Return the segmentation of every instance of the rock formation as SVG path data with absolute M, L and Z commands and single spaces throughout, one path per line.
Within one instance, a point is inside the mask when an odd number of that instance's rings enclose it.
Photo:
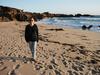
M 77 14 L 75 16 L 71 14 L 70 15 L 62 14 L 55 14 L 47 12 L 41 13 L 36 13 L 28 12 L 24 12 L 23 10 L 10 7 L 4 6 L 0 6 L 0 21 L 7 21 L 5 22 L 10 21 L 16 20 L 19 21 L 26 21 L 32 16 L 39 20 L 40 20 L 46 17 L 48 18 L 48 17 L 52 18 L 53 17 L 74 17 L 87 16 L 92 16 L 90 15 L 85 14 L 87 15 Z

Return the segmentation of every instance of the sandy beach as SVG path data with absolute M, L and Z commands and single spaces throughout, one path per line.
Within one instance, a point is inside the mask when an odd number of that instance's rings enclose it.
M 94 32 L 86 30 L 72 29 L 66 28 L 60 28 L 53 26 L 41 24 L 38 24 L 39 32 L 39 40 L 37 48 L 37 62 L 35 62 L 30 59 L 32 56 L 31 52 L 29 49 L 24 37 L 24 34 L 25 26 L 29 23 L 25 22 L 11 21 L 13 22 L 0 22 L 0 75 L 99 75 L 100 73 L 100 32 Z

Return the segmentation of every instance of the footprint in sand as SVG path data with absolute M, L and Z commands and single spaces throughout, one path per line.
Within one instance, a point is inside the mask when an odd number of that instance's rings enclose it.
M 21 75 L 18 71 L 14 70 L 10 70 L 12 71 L 9 71 L 7 75 Z
M 9 75 L 16 75 L 15 70 L 11 70 L 13 71 L 9 71 L 8 74 Z
M 56 75 L 61 75 L 60 71 L 56 70 L 55 71 Z
M 6 69 L 7 67 L 6 66 L 2 66 L 1 68 L 0 66 L 0 71 L 2 71 Z
M 6 69 L 7 67 L 3 65 L 5 63 L 1 62 L 0 63 L 0 71 L 2 71 Z
M 22 75 L 16 70 L 19 69 L 20 65 L 21 64 L 18 64 L 14 66 L 13 68 L 14 69 L 10 71 L 9 70 L 8 75 Z
M 17 64 L 17 65 L 12 68 L 14 69 L 19 69 L 20 65 L 21 64 Z

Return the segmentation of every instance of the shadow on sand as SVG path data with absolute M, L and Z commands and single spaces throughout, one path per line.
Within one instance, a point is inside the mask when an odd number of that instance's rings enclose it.
M 33 58 L 25 57 L 13 57 L 7 56 L 8 57 L 3 56 L 0 56 L 0 61 L 5 60 L 12 60 L 10 61 L 16 62 L 16 60 L 19 60 L 27 63 L 27 61 L 34 61 L 34 59 Z

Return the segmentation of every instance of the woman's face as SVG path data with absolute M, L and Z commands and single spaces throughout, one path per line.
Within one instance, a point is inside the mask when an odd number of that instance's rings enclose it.
M 35 22 L 34 18 L 31 18 L 30 23 L 32 24 L 36 23 Z

